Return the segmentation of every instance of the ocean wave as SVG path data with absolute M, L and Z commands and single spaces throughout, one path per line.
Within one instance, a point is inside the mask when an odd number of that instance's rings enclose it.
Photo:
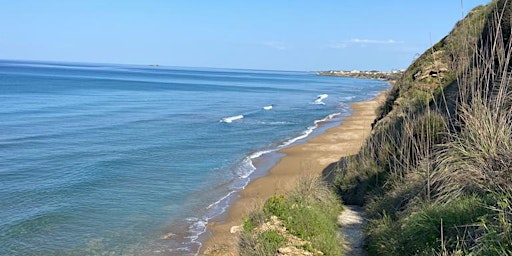
M 322 119 L 318 120 L 316 120 L 314 121 L 315 125 L 316 126 L 321 123 L 324 122 L 331 120 L 337 116 L 341 115 L 341 113 L 339 112 L 335 113 L 333 113 L 329 115 Z
M 221 119 L 220 122 L 228 123 L 232 123 L 234 121 L 239 120 L 244 118 L 244 115 L 235 115 L 237 116 L 226 117 Z
M 266 122 L 262 121 L 264 122 L 261 122 L 261 124 L 268 125 L 289 125 L 294 124 L 296 123 L 285 121 L 280 121 Z
M 281 148 L 286 147 L 298 141 L 299 140 L 307 138 L 317 127 L 318 129 L 319 124 L 333 119 L 335 117 L 341 115 L 341 113 L 334 113 L 322 118 L 324 119 L 315 120 L 313 126 L 309 126 L 302 134 L 286 141 L 281 145 L 279 147 Z
M 327 95 L 329 94 L 321 94 L 319 95 L 318 95 L 316 100 L 313 103 L 313 104 L 324 105 L 326 104 L 322 101 L 329 96 Z
M 222 118 L 221 117 L 220 122 L 228 123 L 232 123 L 234 121 L 239 120 L 251 115 L 257 114 L 257 113 L 262 111 L 262 109 L 268 111 L 273 109 L 273 105 L 268 105 L 266 106 L 265 106 L 261 109 L 255 110 L 238 115 L 227 117 Z
M 230 197 L 233 194 L 237 192 L 235 191 L 230 191 L 230 192 L 218 200 L 213 203 L 212 203 L 206 207 L 207 210 L 211 209 L 217 206 L 223 201 Z
M 262 155 L 270 153 L 276 150 L 262 150 L 264 151 L 259 151 L 254 153 L 249 156 L 250 159 L 255 159 L 262 156 Z
M 238 167 L 236 171 L 236 175 L 241 178 L 245 178 L 249 177 L 250 174 L 256 170 L 256 168 L 253 164 L 252 159 L 249 157 L 247 157 L 243 159 L 241 164 Z
M 195 242 L 199 236 L 205 232 L 205 228 L 209 220 L 225 212 L 229 206 L 228 202 L 229 202 L 231 197 L 236 193 L 245 188 L 245 187 L 250 181 L 249 177 L 256 169 L 253 163 L 253 160 L 262 156 L 268 153 L 275 151 L 275 149 L 268 150 L 264 150 L 255 152 L 247 156 L 239 163 L 235 173 L 236 177 L 232 184 L 237 184 L 237 181 L 243 183 L 241 186 L 232 186 L 227 194 L 222 197 L 216 201 L 207 206 L 208 213 L 201 219 L 193 217 L 187 218 L 187 220 L 190 224 L 189 227 L 189 231 L 191 235 L 187 237 L 191 242 Z
M 190 217 L 186 219 L 190 224 L 188 228 L 188 231 L 191 235 L 185 237 L 186 239 L 190 239 L 190 242 L 195 243 L 201 245 L 201 243 L 197 241 L 196 241 L 199 237 L 202 234 L 206 232 L 206 226 L 208 222 L 209 221 L 205 219 L 201 219 L 193 217 Z
M 351 101 L 357 97 L 355 96 L 342 96 L 344 97 L 339 97 L 340 100 L 345 101 Z
M 226 195 L 220 199 L 210 205 L 205 209 L 209 209 L 214 207 L 218 204 L 230 197 L 234 193 L 238 190 L 243 189 L 247 185 L 249 176 L 257 169 L 254 165 L 253 160 L 260 157 L 264 155 L 275 151 L 277 149 L 270 149 L 268 150 L 264 150 L 255 152 L 249 155 L 242 159 L 240 163 L 238 163 L 235 173 L 237 179 L 244 181 L 244 185 L 240 187 L 231 187 L 232 190 Z

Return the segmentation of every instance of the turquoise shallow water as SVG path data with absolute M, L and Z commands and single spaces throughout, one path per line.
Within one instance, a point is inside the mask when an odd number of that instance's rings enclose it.
M 314 121 L 325 120 L 335 123 L 350 114 L 348 106 L 351 102 L 369 99 L 388 87 L 386 82 L 317 76 L 313 73 L 246 70 L 162 67 L 44 62 L 0 61 L 0 199 L 0 255 L 89 255 L 93 254 L 124 255 L 193 255 L 199 247 L 200 237 L 208 220 L 224 211 L 233 194 L 244 187 L 255 174 L 254 160 L 263 154 L 270 154 L 278 148 L 305 140 L 319 131 Z

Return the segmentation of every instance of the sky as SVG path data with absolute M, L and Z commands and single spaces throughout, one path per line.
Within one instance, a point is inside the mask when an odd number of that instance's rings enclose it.
M 154 64 L 169 66 L 313 71 L 324 70 L 386 70 L 406 68 L 416 56 L 448 34 L 458 20 L 476 5 L 487 4 L 490 0 L 392 0 L 388 1 L 372 0 L 363 1 L 351 0 L 271 0 L 248 1 L 222 0 L 147 0 L 143 1 L 125 0 L 89 0 L 85 1 L 67 0 L 0 0 L 0 59 L 15 60 L 38 60 L 149 65 Z

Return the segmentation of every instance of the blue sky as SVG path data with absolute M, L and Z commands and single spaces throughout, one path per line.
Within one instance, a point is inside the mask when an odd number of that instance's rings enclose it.
M 310 1 L 300 0 L 218 1 L 190 1 L 156 0 L 136 1 L 96 0 L 78 1 L 0 0 L 0 59 L 43 60 L 131 64 L 155 64 L 175 66 L 294 70 L 365 69 L 387 70 L 408 67 L 416 54 L 421 53 L 448 33 L 462 16 L 475 6 L 488 3 L 488 0 L 463 0 L 463 8 L 460 0 L 407 1 L 403 0 L 379 1 L 334 0 Z

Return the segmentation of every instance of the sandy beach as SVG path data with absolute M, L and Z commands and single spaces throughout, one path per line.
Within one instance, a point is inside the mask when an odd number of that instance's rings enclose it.
M 381 101 L 385 100 L 385 92 L 383 92 L 373 100 L 351 104 L 352 115 L 345 118 L 339 126 L 334 127 L 302 144 L 298 144 L 284 149 L 279 152 L 285 154 L 275 166 L 271 168 L 268 174 L 253 181 L 243 190 L 239 194 L 238 199 L 232 204 L 223 220 L 211 221 L 206 229 L 209 237 L 204 243 L 201 249 L 200 255 L 236 255 L 237 234 L 234 227 L 242 224 L 243 217 L 252 209 L 263 203 L 266 199 L 275 194 L 283 194 L 290 190 L 300 177 L 304 175 L 321 175 L 322 171 L 331 163 L 337 161 L 342 157 L 357 153 L 365 139 L 371 133 L 371 124 L 375 118 L 375 111 Z

